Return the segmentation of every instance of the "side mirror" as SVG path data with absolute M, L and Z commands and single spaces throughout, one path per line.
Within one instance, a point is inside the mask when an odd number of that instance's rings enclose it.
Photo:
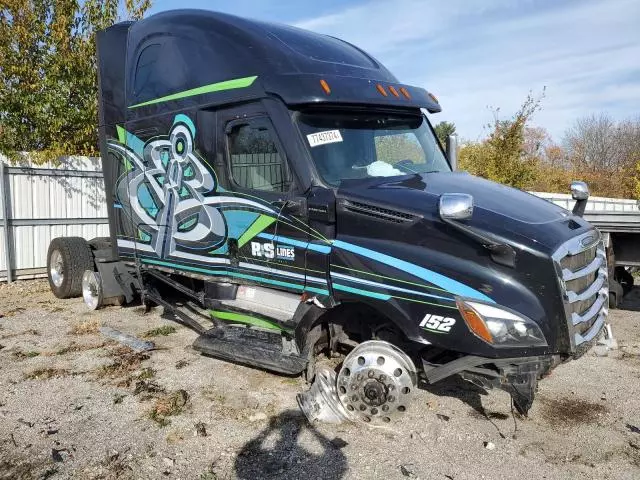
M 453 134 L 447 137 L 446 142 L 445 151 L 451 167 L 452 171 L 457 171 L 457 135 Z
M 467 220 L 471 218 L 473 213 L 473 199 L 472 195 L 459 193 L 446 193 L 441 195 L 439 202 L 439 211 L 440 217 L 444 220 Z
M 590 194 L 588 186 L 585 182 L 579 181 L 573 181 L 570 186 L 572 198 L 577 201 L 583 200 L 587 200 L 589 198 Z
M 572 197 L 576 202 L 572 210 L 572 214 L 582 217 L 584 214 L 586 207 L 587 201 L 590 195 L 588 187 L 586 183 L 581 181 L 573 181 L 571 184 L 571 193 Z

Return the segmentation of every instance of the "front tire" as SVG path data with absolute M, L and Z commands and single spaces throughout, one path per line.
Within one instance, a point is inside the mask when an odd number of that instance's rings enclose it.
M 80 296 L 82 292 L 82 279 L 83 275 L 86 270 L 94 270 L 94 259 L 89 244 L 84 238 L 78 237 L 59 237 L 52 240 L 49 246 L 47 257 L 47 272 L 50 288 L 55 296 L 62 299 Z

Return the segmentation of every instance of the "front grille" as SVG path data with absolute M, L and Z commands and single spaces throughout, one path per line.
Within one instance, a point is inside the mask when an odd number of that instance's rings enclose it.
M 573 238 L 559 247 L 553 256 L 558 274 L 565 308 L 565 312 L 570 333 L 572 350 L 575 351 L 580 345 L 590 341 L 601 331 L 608 313 L 608 278 L 605 249 L 601 240 L 592 231 Z

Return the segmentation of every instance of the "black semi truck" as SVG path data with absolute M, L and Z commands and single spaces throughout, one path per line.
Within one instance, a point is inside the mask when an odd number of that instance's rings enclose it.
M 559 363 L 582 355 L 601 335 L 608 311 L 607 264 L 599 232 L 584 219 L 532 195 L 452 169 L 454 151 L 444 154 L 426 114 L 442 110 L 435 97 L 423 89 L 400 83 L 377 59 L 343 40 L 287 26 L 260 22 L 208 11 L 180 10 L 161 13 L 140 21 L 116 24 L 98 34 L 99 92 L 99 131 L 111 237 L 86 241 L 76 238 L 56 238 L 49 247 L 48 267 L 51 289 L 60 298 L 82 294 L 90 307 L 140 298 L 145 305 L 164 307 L 164 314 L 201 334 L 192 346 L 206 355 L 286 374 L 314 377 L 317 357 L 348 354 L 331 382 L 342 407 L 352 419 L 385 424 L 405 411 L 412 393 L 422 381 L 433 383 L 456 374 L 485 388 L 498 387 L 509 392 L 521 413 L 529 411 L 538 380 Z M 576 185 L 577 212 L 582 211 L 589 192 Z

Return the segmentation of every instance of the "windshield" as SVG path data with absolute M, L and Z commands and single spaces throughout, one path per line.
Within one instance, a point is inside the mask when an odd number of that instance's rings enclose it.
M 329 185 L 338 187 L 343 180 L 449 171 L 450 168 L 425 117 L 421 115 L 329 112 L 317 113 L 302 112 L 297 115 L 297 122 L 311 153 L 318 172 Z

